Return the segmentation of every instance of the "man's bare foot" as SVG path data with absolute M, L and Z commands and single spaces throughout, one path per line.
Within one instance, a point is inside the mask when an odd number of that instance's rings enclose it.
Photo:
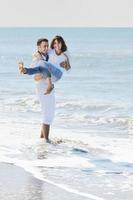
M 25 72 L 24 63 L 23 62 L 19 62 L 18 65 L 19 70 L 21 74 L 24 74 Z
M 54 88 L 54 84 L 53 84 L 47 88 L 45 93 L 43 94 L 45 95 L 49 94 Z

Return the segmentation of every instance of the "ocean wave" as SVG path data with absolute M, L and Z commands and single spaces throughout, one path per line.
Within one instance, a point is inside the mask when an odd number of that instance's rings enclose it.
M 1 100 L 0 110 L 4 112 L 4 111 L 9 112 L 7 111 L 12 112 L 17 111 L 26 112 L 30 112 L 28 111 L 34 112 L 38 112 L 40 111 L 39 102 L 35 97 L 34 95 L 32 96 L 31 94 L 30 97 L 24 97 L 10 98 Z
M 130 125 L 131 128 L 132 124 L 132 118 L 131 116 L 127 116 L 126 113 L 127 108 L 123 105 L 116 105 L 109 103 L 85 102 L 79 101 L 81 102 L 62 100 L 61 100 L 56 103 L 56 114 L 55 119 L 56 123 L 67 124 L 72 124 L 79 123 L 82 125 L 107 125 L 122 126 L 126 128 Z M 1 100 L 0 110 L 7 113 L 16 111 L 28 113 L 31 112 L 35 113 L 36 112 L 41 112 L 39 102 L 35 97 L 34 95 L 30 95 L 32 96 L 19 97 L 12 99 Z
M 66 99 L 65 101 L 61 101 L 56 103 L 56 108 L 59 109 L 61 108 L 69 110 L 81 111 L 85 110 L 83 111 L 94 111 L 98 112 L 96 111 L 106 112 L 111 110 L 124 109 L 125 109 L 125 105 L 121 104 L 121 105 L 109 103 L 94 102 L 90 101 L 91 102 L 87 101 L 89 102 L 83 101 L 70 101 L 69 99 L 69 103 Z
M 126 49 L 112 50 L 107 50 L 107 48 L 104 52 L 103 49 L 101 53 L 101 50 L 97 51 L 99 50 L 95 51 L 83 52 L 73 53 L 72 56 L 73 59 L 88 58 L 101 57 L 103 58 L 105 56 L 112 56 L 116 57 L 123 56 L 132 56 L 133 52 L 133 51 L 132 49 L 128 49 L 124 50 Z
M 103 112 L 107 112 L 111 110 L 123 109 L 126 108 L 122 105 L 115 105 L 111 103 L 107 103 L 91 102 L 81 101 L 71 100 L 67 100 L 67 99 L 65 100 L 57 101 L 56 104 L 56 109 L 58 110 L 63 109 L 69 111 L 73 111 L 73 110 L 77 112 L 80 111 L 84 111 L 88 112 L 95 111 L 95 112 L 99 111 Z M 1 99 L 1 104 L 0 108 L 2 109 L 2 107 L 6 108 L 13 107 L 15 106 L 17 109 L 17 105 L 19 108 L 22 107 L 26 109 L 30 108 L 32 109 L 37 108 L 37 107 L 39 104 L 39 102 L 35 95 L 30 95 L 28 96 L 22 97 L 22 96 L 15 98 L 17 97 L 11 98 Z
M 74 125 L 78 123 L 79 124 L 80 122 L 80 125 L 108 125 L 116 127 L 119 127 L 128 128 L 129 126 L 132 127 L 133 121 L 131 118 L 132 117 L 121 117 L 105 116 L 107 117 L 101 116 L 97 116 L 83 115 L 79 113 L 80 114 L 57 114 L 55 118 L 58 118 L 55 120 L 61 124 L 68 125 Z

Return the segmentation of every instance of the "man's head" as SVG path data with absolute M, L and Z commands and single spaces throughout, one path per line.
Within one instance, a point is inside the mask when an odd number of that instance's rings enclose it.
M 45 54 L 47 54 L 49 45 L 48 42 L 49 41 L 45 38 L 41 38 L 39 39 L 38 39 L 37 43 L 37 47 L 39 52 Z

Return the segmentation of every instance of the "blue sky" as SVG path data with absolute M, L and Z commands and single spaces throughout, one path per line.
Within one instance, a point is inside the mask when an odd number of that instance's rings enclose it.
M 0 9 L 0 26 L 28 26 L 52 26 L 56 27 L 60 26 L 67 27 L 73 26 L 102 27 L 115 26 L 113 27 L 129 26 L 133 27 L 133 0 L 20 0 L 1 0 Z

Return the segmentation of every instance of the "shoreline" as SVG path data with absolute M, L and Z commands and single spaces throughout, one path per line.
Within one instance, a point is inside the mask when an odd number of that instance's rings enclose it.
M 83 197 L 70 193 L 59 188 L 55 186 L 40 180 L 34 177 L 33 176 L 33 175 L 28 172 L 26 172 L 23 168 L 13 165 L 15 164 L 10 164 L 2 162 L 0 162 L 0 199 L 5 200 L 45 200 L 62 200 L 63 197 L 63 200 L 81 200 Z M 84 200 L 89 199 L 84 197 Z

